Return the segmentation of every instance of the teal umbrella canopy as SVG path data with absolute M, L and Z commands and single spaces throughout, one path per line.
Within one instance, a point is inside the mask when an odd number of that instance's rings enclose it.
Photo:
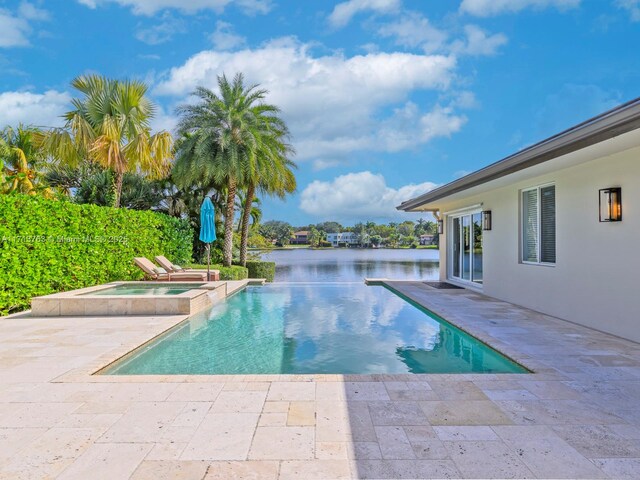
M 214 207 L 209 197 L 206 197 L 202 203 L 200 215 L 201 224 L 199 238 L 203 243 L 213 243 L 216 239 L 215 216 Z

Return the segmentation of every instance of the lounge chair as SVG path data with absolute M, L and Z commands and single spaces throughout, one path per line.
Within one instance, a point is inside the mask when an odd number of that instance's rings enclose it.
M 180 281 L 206 281 L 206 272 L 200 272 L 196 271 L 188 272 L 168 272 L 163 268 L 159 268 L 146 258 L 142 257 L 133 258 L 135 263 L 145 274 L 145 278 L 153 280 Z
M 206 270 L 184 268 L 174 264 L 165 257 L 160 255 L 153 258 L 157 263 L 168 272 L 172 274 L 175 273 L 184 273 L 197 272 L 199 273 L 204 272 L 206 275 Z M 220 271 L 212 269 L 210 272 L 212 281 L 218 281 L 220 277 Z

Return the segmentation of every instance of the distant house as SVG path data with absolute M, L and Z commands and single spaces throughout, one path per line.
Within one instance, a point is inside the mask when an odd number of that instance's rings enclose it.
M 327 233 L 327 241 L 334 247 L 349 247 L 358 245 L 359 243 L 357 235 L 353 232 L 341 232 L 337 233 Z
M 308 241 L 309 231 L 303 230 L 304 231 L 299 231 L 294 233 L 290 241 L 291 244 L 295 244 L 299 245 L 304 244 L 308 244 Z
M 553 316 L 640 342 L 638 277 L 640 238 L 640 98 L 599 115 L 479 170 L 403 203 L 397 208 L 407 212 L 433 212 L 439 221 L 440 279 L 479 291 L 489 296 Z M 470 149 L 468 154 L 477 158 L 478 152 Z M 541 330 L 546 321 L 541 317 Z
M 434 241 L 434 235 L 428 234 L 424 234 L 420 235 L 419 240 L 420 245 L 433 245 Z

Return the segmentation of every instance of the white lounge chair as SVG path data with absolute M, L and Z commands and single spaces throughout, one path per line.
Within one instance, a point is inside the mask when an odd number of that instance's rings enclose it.
M 145 277 L 152 280 L 181 281 L 206 281 L 206 272 L 193 271 L 189 272 L 168 272 L 166 269 L 158 267 L 145 257 L 138 257 L 134 258 L 135 264 L 145 273 Z
M 177 273 L 204 272 L 206 276 L 206 270 L 184 268 L 174 264 L 165 257 L 160 255 L 153 258 L 157 263 L 169 273 Z M 218 281 L 220 278 L 220 274 L 219 270 L 212 269 L 210 272 L 212 281 Z

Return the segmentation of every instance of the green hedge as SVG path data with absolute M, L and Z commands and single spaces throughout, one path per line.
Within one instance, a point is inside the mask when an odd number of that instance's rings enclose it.
M 246 266 L 249 273 L 249 277 L 254 279 L 263 278 L 267 280 L 267 282 L 272 282 L 274 281 L 276 265 L 275 262 L 253 261 L 247 261 Z
M 220 280 L 242 280 L 248 278 L 248 272 L 247 268 L 240 266 L 233 265 L 229 267 L 227 267 L 217 264 L 212 264 L 210 268 L 213 270 L 220 270 Z M 190 268 L 202 270 L 206 270 L 208 265 L 204 264 L 191 264 Z
M 157 255 L 164 255 L 176 262 L 184 264 L 191 261 L 193 234 L 188 222 L 154 212 L 75 204 L 68 201 L 57 201 L 23 195 L 0 195 L 0 316 L 28 308 L 32 297 L 119 280 L 139 280 L 144 275 L 133 263 L 133 257 L 144 256 L 150 259 Z

